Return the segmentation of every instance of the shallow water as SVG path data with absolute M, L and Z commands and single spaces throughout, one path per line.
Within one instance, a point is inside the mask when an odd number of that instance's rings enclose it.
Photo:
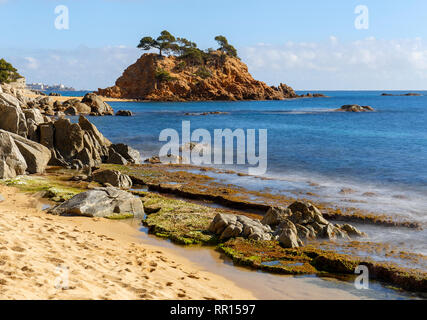
M 143 243 L 172 250 L 174 254 L 184 257 L 206 271 L 220 275 L 232 281 L 240 287 L 250 290 L 259 299 L 270 299 L 274 300 L 291 299 L 409 299 L 416 299 L 417 297 L 413 295 L 399 292 L 386 288 L 379 283 L 371 281 L 369 290 L 357 290 L 351 280 L 344 281 L 334 278 L 323 278 L 312 276 L 287 276 L 271 274 L 234 265 L 231 259 L 216 251 L 211 248 L 195 246 L 185 247 L 171 243 L 171 242 L 148 234 L 147 228 L 143 227 L 139 220 L 128 220 L 124 222 L 139 230 L 139 239 Z

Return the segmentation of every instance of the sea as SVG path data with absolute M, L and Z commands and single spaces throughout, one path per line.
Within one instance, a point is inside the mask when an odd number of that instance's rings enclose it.
M 362 209 L 391 216 L 398 220 L 418 221 L 423 226 L 427 226 L 427 91 L 311 91 L 326 94 L 328 98 L 304 98 L 281 101 L 197 102 L 109 102 L 115 110 L 129 110 L 134 113 L 134 117 L 89 117 L 105 136 L 115 143 L 121 142 L 126 143 L 139 150 L 145 159 L 157 154 L 165 143 L 158 140 L 163 129 L 174 129 L 181 133 L 182 121 L 190 121 L 192 129 L 207 129 L 213 137 L 215 129 L 266 129 L 268 138 L 267 169 L 265 176 L 273 180 L 262 180 L 251 177 L 229 175 L 220 179 L 255 190 L 267 190 L 292 196 L 311 197 L 344 206 Z M 403 228 L 371 231 L 371 240 L 387 240 L 418 253 L 427 254 L 427 233 L 423 231 L 413 231 Z M 362 113 L 333 112 L 345 104 L 357 104 L 372 107 L 377 111 Z M 248 165 L 231 165 L 234 170 L 247 173 Z M 418 93 L 422 96 L 400 96 L 409 92 Z M 225 112 L 221 114 L 198 115 L 204 112 Z M 383 92 L 391 93 L 395 96 L 382 96 Z

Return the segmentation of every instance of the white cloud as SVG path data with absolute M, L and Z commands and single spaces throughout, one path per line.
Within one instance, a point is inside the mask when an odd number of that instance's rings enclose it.
M 135 62 L 142 52 L 135 48 L 131 48 L 124 46 L 97 48 L 90 48 L 82 46 L 74 50 L 29 50 L 1 49 L 2 55 L 16 67 L 22 75 L 26 77 L 28 82 L 43 82 L 49 84 L 63 83 L 65 85 L 74 87 L 77 89 L 93 89 L 102 88 L 113 85 L 116 79 L 122 74 L 126 67 Z
M 263 43 L 241 49 L 239 54 L 255 78 L 271 84 L 285 83 L 297 89 L 380 89 L 427 89 L 427 42 L 421 39 L 401 40 L 381 40 L 370 38 L 349 43 L 332 36 L 320 42 L 288 42 L 280 46 Z M 137 49 L 122 45 L 114 47 L 90 48 L 82 46 L 73 50 L 23 50 L 1 49 L 2 55 L 17 67 L 20 73 L 31 82 L 60 83 L 80 89 L 94 89 L 111 86 L 129 65 L 135 62 L 143 52 Z
M 332 35 L 327 41 L 306 43 L 308 42 L 290 42 L 280 46 L 269 45 L 255 46 L 243 49 L 240 54 L 254 76 L 273 84 L 284 82 L 299 89 L 427 89 L 427 43 L 421 39 L 399 40 L 379 40 L 372 37 L 362 40 L 344 43 Z
M 38 59 L 36 59 L 32 57 L 27 57 L 23 58 L 27 61 L 26 68 L 27 68 L 31 70 L 37 70 L 39 68 L 39 64 L 37 60 Z

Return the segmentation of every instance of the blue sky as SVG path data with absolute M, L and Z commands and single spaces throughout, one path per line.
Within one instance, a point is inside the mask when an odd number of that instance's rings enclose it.
M 274 0 L 257 1 L 253 0 L 212 1 L 192 0 L 121 0 L 0 0 L 0 26 L 2 33 L 0 44 L 0 55 L 16 65 L 29 82 L 63 83 L 78 88 L 94 89 L 112 84 L 128 64 L 132 64 L 141 53 L 135 47 L 142 36 L 149 35 L 156 36 L 164 28 L 178 36 L 183 36 L 193 40 L 202 48 L 215 47 L 214 37 L 222 33 L 238 48 L 240 55 L 255 77 L 270 84 L 284 82 L 298 89 L 427 89 L 427 1 L 419 0 L 400 1 L 358 0 L 305 0 L 300 1 Z M 54 25 L 56 17 L 54 10 L 57 5 L 65 5 L 69 8 L 70 30 L 57 30 Z M 369 10 L 369 30 L 356 30 L 354 23 L 357 16 L 354 12 L 357 5 L 366 5 Z

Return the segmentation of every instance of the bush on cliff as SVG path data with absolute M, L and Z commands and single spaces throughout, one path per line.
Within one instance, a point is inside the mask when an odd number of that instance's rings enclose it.
M 160 69 L 157 69 L 155 75 L 156 79 L 160 82 L 167 82 L 175 80 L 175 78 L 166 70 L 162 69 L 158 68 Z
M 4 59 L 0 59 L 0 84 L 3 83 L 8 83 L 18 80 L 16 79 L 22 78 L 22 77 L 12 65 L 5 60 Z

